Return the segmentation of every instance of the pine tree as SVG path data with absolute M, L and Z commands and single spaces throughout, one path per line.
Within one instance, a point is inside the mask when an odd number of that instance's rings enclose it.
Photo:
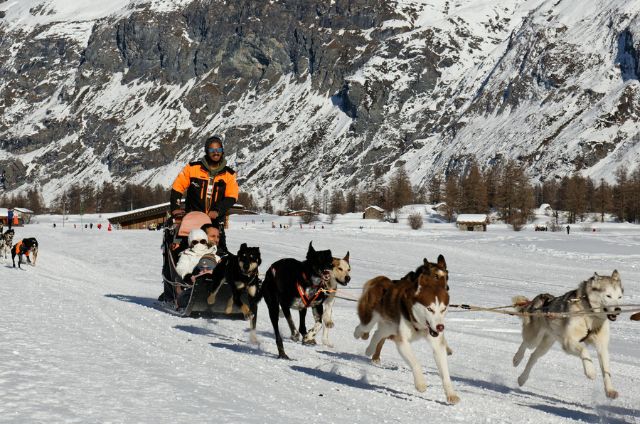
M 600 218 L 601 222 L 604 222 L 604 216 L 611 208 L 613 203 L 612 190 L 610 185 L 603 179 L 601 179 L 599 184 L 595 191 L 594 196 L 594 210 L 600 214 Z
M 467 175 L 462 179 L 460 187 L 461 191 L 460 200 L 460 212 L 465 213 L 486 213 L 488 208 L 487 203 L 487 193 L 484 181 L 483 176 L 475 162 L 473 162 Z
M 459 205 L 459 176 L 455 173 L 450 173 L 446 178 L 445 183 L 445 187 L 444 200 L 446 204 L 446 208 L 445 217 L 447 218 L 448 222 L 452 222 L 453 216 L 457 213 Z
M 442 180 L 440 176 L 436 175 L 429 181 L 428 186 L 429 198 L 429 203 L 436 205 L 442 201 Z

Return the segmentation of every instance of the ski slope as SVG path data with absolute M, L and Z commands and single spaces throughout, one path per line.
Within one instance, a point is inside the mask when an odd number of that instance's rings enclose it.
M 0 266 L 0 423 L 51 422 L 173 423 L 198 420 L 215 423 L 412 423 L 425 422 L 560 423 L 575 422 L 638 423 L 640 419 L 640 323 L 630 321 L 627 314 L 612 324 L 611 354 L 613 382 L 621 397 L 615 400 L 605 399 L 601 374 L 594 382 L 584 377 L 580 360 L 563 353 L 557 345 L 538 362 L 524 388 L 517 387 L 517 371 L 510 363 L 520 341 L 520 320 L 500 314 L 450 311 L 445 333 L 454 353 L 449 359 L 453 383 L 462 401 L 454 406 L 447 405 L 430 349 L 425 341 L 412 345 L 425 370 L 428 386 L 424 394 L 414 390 L 411 372 L 390 343 L 384 347 L 381 366 L 372 365 L 364 355 L 366 343 L 352 337 L 357 321 L 355 302 L 337 299 L 334 308 L 333 346 L 303 346 L 285 338 L 285 349 L 292 361 L 279 360 L 265 304 L 261 302 L 258 320 L 259 347 L 249 345 L 246 321 L 181 318 L 159 311 L 153 305 L 161 290 L 161 231 L 99 231 L 94 227 L 105 218 L 83 216 L 83 223 L 93 222 L 94 230 L 84 229 L 79 217 L 71 217 L 62 228 L 60 217 L 39 216 L 36 223 L 17 229 L 16 237 L 36 236 L 41 244 L 37 265 L 20 270 Z M 334 223 L 301 228 L 294 218 L 259 215 L 232 218 L 228 238 L 232 252 L 243 242 L 262 248 L 263 273 L 271 262 L 284 257 L 303 258 L 310 240 L 318 250 L 330 248 L 336 257 L 350 252 L 353 279 L 345 295 L 357 297 L 364 281 L 381 273 L 397 279 L 418 265 L 424 256 L 433 261 L 441 252 L 448 262 L 452 302 L 488 306 L 507 305 L 513 295 L 563 294 L 596 271 L 603 274 L 618 269 L 625 285 L 625 303 L 640 304 L 640 227 L 622 224 L 593 224 L 598 231 L 581 231 L 581 225 L 573 225 L 571 234 L 533 231 L 514 232 L 502 225 L 490 225 L 486 233 L 459 232 L 450 224 L 428 224 L 415 232 L 406 225 L 363 221 L 356 215 L 339 216 Z M 284 337 L 289 334 L 284 319 L 280 322 Z M 292 224 L 290 229 L 279 229 L 280 224 Z

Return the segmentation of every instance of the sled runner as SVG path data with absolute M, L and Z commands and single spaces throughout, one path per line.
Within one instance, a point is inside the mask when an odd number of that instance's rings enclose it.
M 210 288 L 206 281 L 199 279 L 192 285 L 182 280 L 176 269 L 179 253 L 187 248 L 187 238 L 190 231 L 199 228 L 203 225 L 211 222 L 210 218 L 202 212 L 190 212 L 180 221 L 165 227 L 162 249 L 163 253 L 163 264 L 162 273 L 164 289 L 158 300 L 161 309 L 172 314 L 185 317 L 189 316 L 243 318 L 244 316 L 240 309 L 233 304 L 231 288 L 223 282 L 216 291 L 215 295 L 211 297 Z M 178 307 L 178 297 L 183 290 L 191 290 L 186 306 Z

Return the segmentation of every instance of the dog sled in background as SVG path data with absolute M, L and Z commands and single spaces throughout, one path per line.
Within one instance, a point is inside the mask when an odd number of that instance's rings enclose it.
M 367 355 L 379 354 L 385 339 L 394 340 L 399 353 L 412 370 L 415 388 L 423 393 L 427 386 L 421 367 L 411 347 L 411 342 L 426 337 L 432 348 L 438 370 L 448 402 L 454 404 L 460 400 L 453 387 L 449 373 L 447 357 L 447 345 L 444 335 L 444 320 L 449 303 L 448 282 L 448 273 L 444 257 L 440 254 L 437 264 L 431 264 L 426 259 L 416 272 L 410 272 L 401 280 L 393 281 L 384 276 L 375 277 L 365 283 L 362 295 L 358 303 L 358 313 L 360 321 L 354 332 L 354 338 L 366 339 L 377 324 L 377 328 L 366 350 Z
M 202 225 L 211 223 L 210 217 L 201 212 L 191 212 L 173 221 L 172 225 L 165 227 L 162 247 L 163 257 L 163 264 L 162 273 L 164 289 L 158 300 L 161 308 L 168 312 L 182 316 L 218 316 L 223 315 L 230 318 L 244 318 L 247 308 L 241 306 L 249 303 L 246 292 L 247 287 L 242 287 L 236 290 L 235 282 L 231 282 L 228 277 L 231 267 L 226 271 L 227 266 L 233 262 L 237 263 L 237 255 L 229 255 L 212 270 L 212 276 L 222 276 L 218 283 L 213 297 L 211 280 L 197 279 L 193 284 L 183 281 L 176 269 L 179 253 L 187 248 L 187 240 L 189 232 L 194 229 L 200 229 Z M 189 299 L 185 308 L 179 308 L 177 302 L 179 292 L 186 288 L 191 288 Z M 243 245 L 239 253 L 245 257 L 243 252 L 247 245 Z M 257 273 L 257 266 L 253 267 L 249 264 L 251 271 Z M 238 274 L 242 274 L 242 270 L 234 269 Z M 217 270 L 221 264 L 222 268 Z
M 558 297 L 548 294 L 540 294 L 530 301 L 525 296 L 518 296 L 513 299 L 517 311 L 522 314 L 522 343 L 513 359 L 513 364 L 516 368 L 522 360 L 527 349 L 535 349 L 518 379 L 520 387 L 525 384 L 533 367 L 539 358 L 546 354 L 555 342 L 559 342 L 566 353 L 580 357 L 585 375 L 590 379 L 596 379 L 596 369 L 585 344 L 592 344 L 596 349 L 604 382 L 605 394 L 610 398 L 615 398 L 619 395 L 612 385 L 609 360 L 609 321 L 615 321 L 621 310 L 619 306 L 624 292 L 619 273 L 615 269 L 611 276 L 601 276 L 596 273 L 589 279 L 581 283 L 577 289 Z M 558 314 L 559 318 L 550 318 L 544 314 Z

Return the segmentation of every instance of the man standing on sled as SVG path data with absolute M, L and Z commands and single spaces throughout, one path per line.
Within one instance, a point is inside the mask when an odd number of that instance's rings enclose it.
M 224 155 L 223 140 L 221 136 L 214 135 L 206 139 L 204 146 L 205 155 L 201 159 L 191 162 L 185 166 L 173 183 L 170 198 L 170 208 L 174 217 L 183 213 L 179 205 L 179 201 L 185 192 L 185 212 L 198 211 L 206 213 L 210 217 L 212 224 L 220 229 L 220 239 L 218 245 L 218 256 L 228 254 L 224 229 L 225 218 L 228 211 L 237 201 L 239 189 L 234 170 L 226 165 Z

